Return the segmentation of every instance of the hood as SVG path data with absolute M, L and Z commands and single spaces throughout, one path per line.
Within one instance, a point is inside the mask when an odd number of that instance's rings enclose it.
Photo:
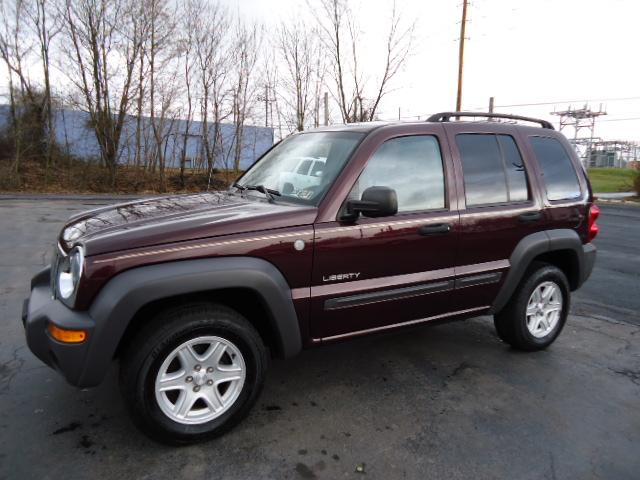
M 71 217 L 60 234 L 60 244 L 67 251 L 76 244 L 84 244 L 86 256 L 142 247 L 224 235 L 311 224 L 315 219 L 317 209 L 312 207 L 252 200 L 224 192 L 210 193 L 153 198 L 96 209 Z

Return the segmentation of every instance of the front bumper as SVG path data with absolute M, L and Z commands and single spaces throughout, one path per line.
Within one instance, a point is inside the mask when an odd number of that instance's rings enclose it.
M 88 313 L 75 311 L 70 309 L 60 301 L 52 298 L 50 283 L 51 268 L 46 268 L 37 274 L 31 281 L 31 293 L 29 298 L 24 301 L 22 315 L 22 320 L 25 330 L 27 344 L 31 351 L 43 362 L 61 373 L 70 384 L 81 385 L 87 354 L 92 340 L 95 323 Z M 52 323 L 64 329 L 81 329 L 87 331 L 87 338 L 82 344 L 68 344 L 62 343 L 52 338 L 47 331 L 48 323 Z

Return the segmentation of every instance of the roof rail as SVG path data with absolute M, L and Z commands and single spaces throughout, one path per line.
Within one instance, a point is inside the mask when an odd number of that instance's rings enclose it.
M 554 130 L 553 125 L 548 121 L 524 116 L 496 113 L 474 112 L 440 112 L 432 115 L 425 120 L 428 122 L 450 122 L 452 117 L 477 117 L 507 119 L 514 120 L 518 120 L 540 124 L 542 128 Z

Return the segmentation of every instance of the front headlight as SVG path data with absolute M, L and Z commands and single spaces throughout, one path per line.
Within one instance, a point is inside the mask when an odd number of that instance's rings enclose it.
M 69 300 L 74 297 L 83 271 L 84 263 L 84 253 L 82 247 L 73 247 L 69 255 L 60 259 L 57 271 L 57 292 L 60 297 L 65 300 Z

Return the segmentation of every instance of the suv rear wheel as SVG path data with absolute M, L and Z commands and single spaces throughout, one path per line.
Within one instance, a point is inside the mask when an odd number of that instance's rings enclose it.
M 555 266 L 536 262 L 531 266 L 525 278 L 521 283 L 504 309 L 493 318 L 498 336 L 505 342 L 518 349 L 528 351 L 544 349 L 554 342 L 564 326 L 567 318 L 569 308 L 570 292 L 565 274 Z
M 161 442 L 175 444 L 188 443 L 205 440 L 223 433 L 239 422 L 248 412 L 255 401 L 262 386 L 268 359 L 266 349 L 257 331 L 247 320 L 235 311 L 221 305 L 193 304 L 166 311 L 158 316 L 136 336 L 122 357 L 120 376 L 121 389 L 133 418 L 148 435 Z

